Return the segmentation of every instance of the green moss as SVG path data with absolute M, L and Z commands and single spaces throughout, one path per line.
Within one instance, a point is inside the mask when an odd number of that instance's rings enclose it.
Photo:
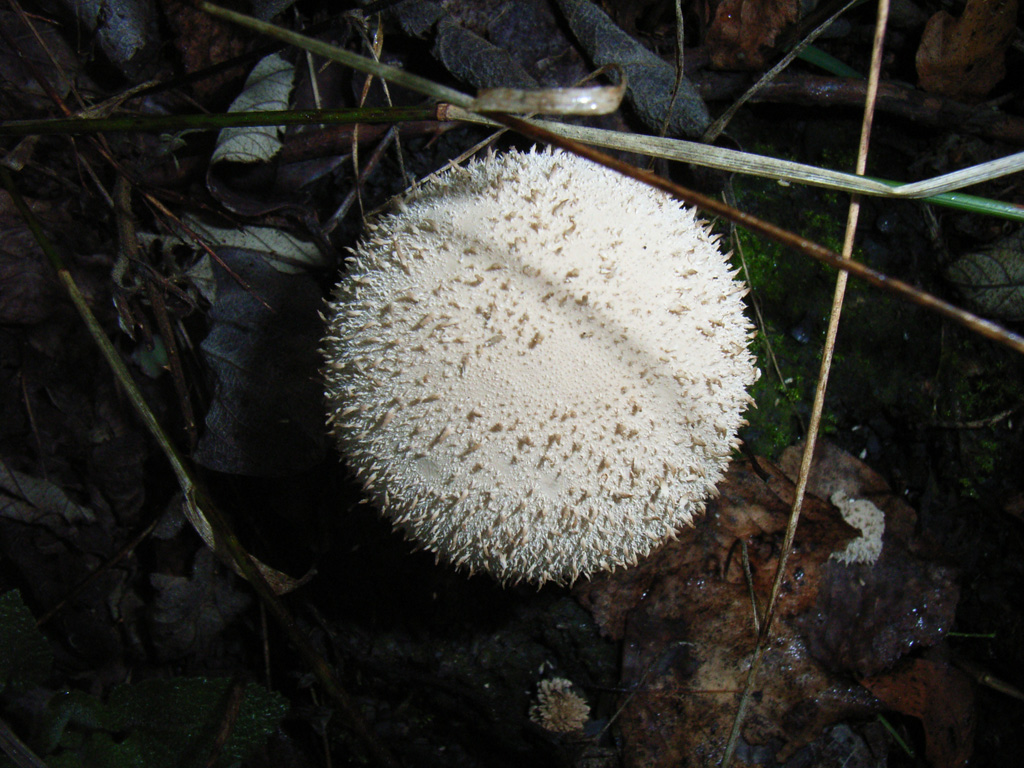
M 746 413 L 748 424 L 740 434 L 751 450 L 758 454 L 773 458 L 778 456 L 785 447 L 794 443 L 803 435 L 806 406 L 813 394 L 814 380 L 806 376 L 801 366 L 793 364 L 798 345 L 793 339 L 769 327 L 758 334 L 752 348 L 760 363 L 761 376 L 750 392 L 756 405 Z M 782 373 L 780 377 L 771 361 L 773 356 Z
M 820 360 L 820 340 L 827 323 L 834 275 L 832 271 L 799 254 L 744 230 L 737 230 L 733 264 L 751 287 L 751 301 L 757 301 L 763 321 L 753 347 L 763 374 L 751 392 L 756 404 L 747 414 L 748 425 L 740 435 L 755 453 L 773 458 L 803 436 L 814 393 Z M 782 222 L 804 236 L 833 247 L 836 236 L 836 221 L 831 208 L 840 204 L 837 194 L 819 192 L 809 196 L 806 190 L 779 185 L 767 180 L 746 179 L 736 182 L 737 206 L 772 221 Z M 834 429 L 835 418 L 830 418 L 829 425 Z
M 1017 476 L 1021 459 L 1021 449 L 1012 422 L 1012 415 L 1024 400 L 1024 367 L 1018 359 L 982 344 L 962 333 L 958 333 L 945 345 L 938 373 L 934 382 L 933 420 L 955 437 L 957 476 L 953 479 L 962 497 L 981 500 L 993 495 L 996 503 L 1002 481 Z
M 931 473 L 907 459 L 895 462 L 893 470 L 919 484 L 924 477 L 983 504 L 1001 505 L 1016 482 L 1024 456 L 1019 434 L 1020 403 L 1024 402 L 1024 361 L 910 303 L 854 279 L 848 283 L 825 406 L 823 432 L 838 433 L 839 443 L 860 443 L 849 429 L 866 426 L 882 443 L 883 456 L 897 458 L 893 451 L 926 450 Z M 734 241 L 734 263 L 751 287 L 750 301 L 757 304 L 758 337 L 753 347 L 763 375 L 751 392 L 758 406 L 747 412 L 749 426 L 740 434 L 752 450 L 771 459 L 802 435 L 810 412 L 835 282 L 835 273 L 806 256 L 741 230 Z M 841 248 L 848 198 L 841 193 L 738 176 L 734 180 L 735 206 L 839 252 Z M 892 236 L 867 228 L 862 234 L 872 264 L 924 286 L 929 292 L 942 294 L 945 286 L 929 285 L 928 263 L 915 266 L 914 246 L 922 241 L 913 229 Z M 835 168 L 853 168 L 853 143 L 823 148 L 816 158 L 795 158 Z M 746 137 L 745 145 L 755 152 L 783 158 L 793 153 L 778 149 L 788 138 L 777 136 L 772 147 L 758 137 Z M 914 227 L 915 217 L 904 202 L 886 202 L 884 208 L 894 207 L 892 220 Z M 833 143 L 819 132 L 817 144 Z M 856 250 L 853 258 L 864 262 L 864 254 Z

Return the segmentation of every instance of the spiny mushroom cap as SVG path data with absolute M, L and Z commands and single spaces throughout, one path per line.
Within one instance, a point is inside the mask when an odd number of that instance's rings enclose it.
M 745 292 L 703 222 L 664 194 L 567 153 L 511 152 L 448 171 L 425 184 L 400 204 L 401 210 L 370 225 L 334 294 L 324 346 L 329 421 L 342 451 L 384 513 L 411 538 L 456 565 L 489 572 L 502 581 L 571 582 L 579 576 L 634 563 L 700 512 L 728 462 L 757 371 L 747 347 L 751 331 L 741 300 Z
M 582 731 L 590 715 L 590 707 L 582 697 L 574 691 L 571 681 L 564 678 L 545 679 L 540 682 L 535 702 L 530 708 L 529 717 L 533 722 L 550 731 L 557 733 L 570 733 Z

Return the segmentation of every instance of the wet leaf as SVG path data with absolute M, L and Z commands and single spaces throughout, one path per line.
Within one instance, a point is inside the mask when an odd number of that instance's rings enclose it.
M 975 725 L 974 692 L 970 677 L 946 663 L 927 659 L 913 659 L 899 669 L 882 676 L 863 679 L 861 683 L 888 707 L 898 712 L 920 719 L 924 728 L 928 765 L 938 768 L 958 768 L 967 764 L 971 756 Z
M 1013 321 L 1024 320 L 1024 228 L 981 250 L 966 254 L 953 261 L 946 269 L 946 276 L 973 310 L 990 317 Z
M 756 464 L 735 461 L 719 486 L 720 496 L 709 501 L 705 517 L 636 567 L 580 585 L 575 592 L 606 633 L 623 640 L 621 726 L 628 766 L 667 766 L 720 760 L 746 679 L 756 640 L 755 617 L 764 612 L 793 495 L 793 481 L 779 468 L 759 459 Z M 898 501 L 866 465 L 830 448 L 820 460 L 816 488 L 859 492 L 884 491 L 871 497 L 887 513 L 890 557 L 909 563 L 903 573 L 881 568 L 879 578 L 904 578 L 891 588 L 908 594 L 874 605 L 886 588 L 871 581 L 871 570 L 847 567 L 829 558 L 855 534 L 832 505 L 808 494 L 789 561 L 772 634 L 741 733 L 745 749 L 782 761 L 820 737 L 828 726 L 878 711 L 878 702 L 862 687 L 851 684 L 845 670 L 856 662 L 877 669 L 892 663 L 914 645 L 935 644 L 948 624 L 957 596 L 944 571 L 927 557 L 928 547 L 912 537 L 915 521 L 890 511 Z M 850 659 L 820 639 L 815 621 L 819 618 L 849 641 Z M 744 545 L 751 574 L 749 586 L 742 567 Z M 917 634 L 910 621 L 923 618 Z
M 968 0 L 963 12 L 958 20 L 944 10 L 937 11 L 927 22 L 916 56 L 916 64 L 920 87 L 927 91 L 966 101 L 980 101 L 1005 77 L 1005 52 L 1012 38 L 1016 23 L 1018 0 Z
M 688 760 L 720 760 L 743 687 L 755 641 L 754 614 L 742 563 L 742 547 L 746 543 L 759 615 L 766 603 L 788 514 L 792 485 L 778 469 L 760 460 L 758 466 L 735 461 L 719 486 L 720 496 L 709 501 L 706 516 L 635 568 L 593 580 L 576 591 L 606 633 L 623 638 L 622 699 L 620 720 L 629 766 L 676 766 Z M 862 693 L 838 683 L 808 654 L 800 636 L 787 622 L 779 621 L 768 652 L 744 735 L 750 744 L 763 744 L 781 738 L 795 748 L 818 736 L 823 726 L 850 714 L 871 710 Z M 779 616 L 787 617 L 814 604 L 820 570 L 833 550 L 841 548 L 854 532 L 828 504 L 810 498 L 788 568 Z
M 881 555 L 874 564 L 844 564 L 833 560 L 823 566 L 816 604 L 796 620 L 811 654 L 832 670 L 870 676 L 891 667 L 912 649 L 937 645 L 952 625 L 959 596 L 955 573 L 924 533 L 918 531 L 916 512 L 890 491 L 883 478 L 858 460 L 827 443 L 819 443 L 808 491 L 828 498 L 837 492 L 852 498 L 868 499 L 883 511 L 886 519 Z M 792 447 L 785 452 L 779 464 L 794 478 L 798 470 L 801 451 Z

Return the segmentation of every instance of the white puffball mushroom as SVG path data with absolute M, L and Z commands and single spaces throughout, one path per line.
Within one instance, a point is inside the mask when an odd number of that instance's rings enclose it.
M 743 312 L 744 285 L 738 281 L 705 223 L 665 194 L 568 153 L 536 152 L 494 155 L 436 176 L 400 202 L 398 211 L 370 224 L 330 302 L 324 347 L 328 421 L 344 455 L 384 514 L 411 539 L 457 566 L 488 572 L 502 582 L 570 583 L 578 577 L 634 563 L 702 511 L 738 443 L 736 433 L 758 372 L 748 346 L 752 329 Z
M 885 513 L 869 500 L 852 498 L 838 490 L 829 500 L 836 506 L 847 523 L 860 531 L 861 535 L 851 540 L 841 552 L 833 552 L 830 557 L 846 565 L 857 563 L 872 565 L 877 561 L 882 551 L 885 522 Z

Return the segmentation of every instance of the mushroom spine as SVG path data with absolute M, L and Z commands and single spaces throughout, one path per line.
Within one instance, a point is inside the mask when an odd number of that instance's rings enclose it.
M 535 152 L 498 154 L 439 175 L 401 200 L 397 211 L 370 224 L 329 304 L 324 350 L 328 422 L 345 457 L 385 515 L 411 538 L 455 565 L 489 572 L 501 581 L 570 582 L 579 576 L 634 563 L 702 511 L 738 442 L 736 433 L 758 372 L 748 346 L 752 328 L 742 312 L 745 287 L 735 276 L 707 225 L 665 194 L 567 153 Z

